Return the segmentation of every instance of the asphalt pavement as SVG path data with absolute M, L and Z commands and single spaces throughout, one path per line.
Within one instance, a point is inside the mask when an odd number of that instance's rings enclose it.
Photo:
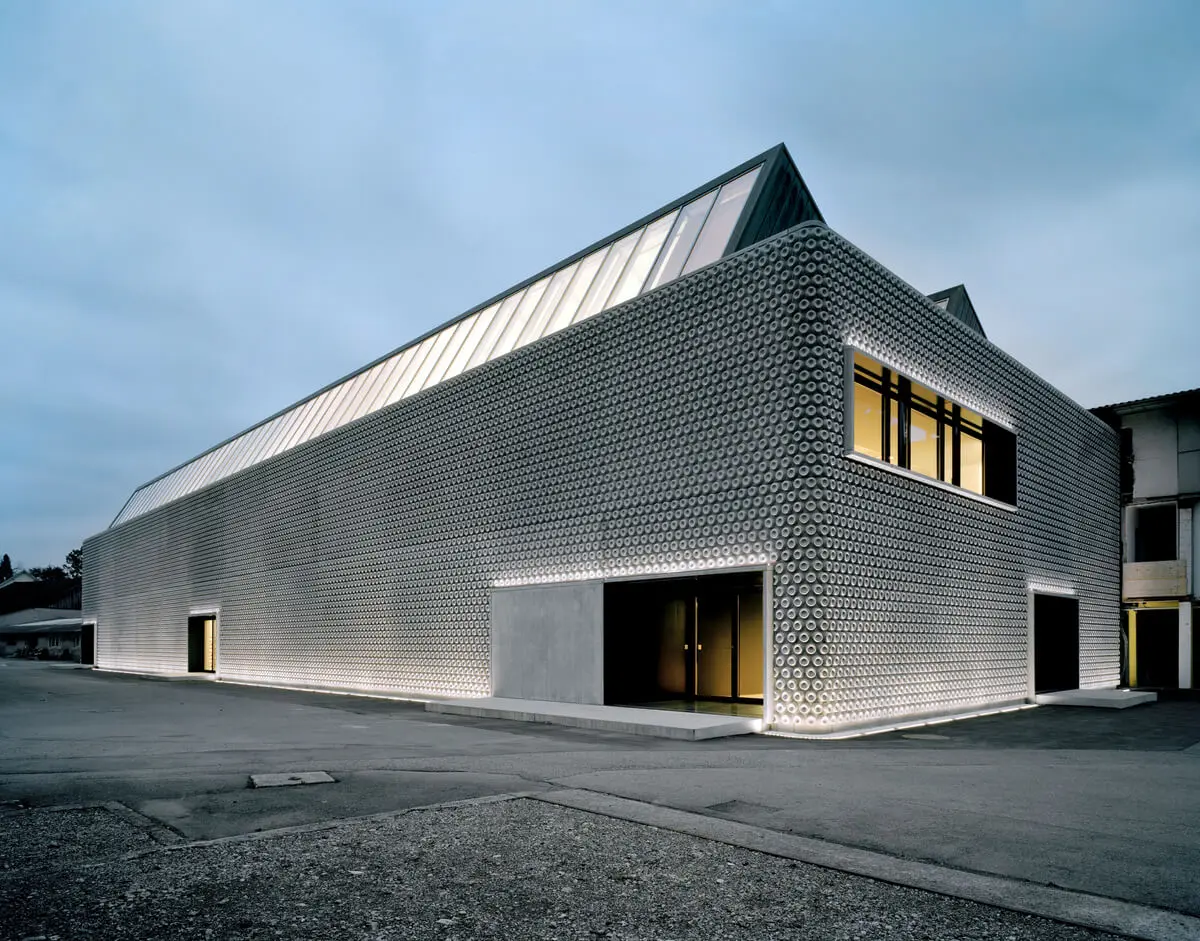
M 259 880 L 274 878 L 267 913 L 208 926 L 220 937 L 297 935 L 289 867 L 270 868 L 288 854 L 324 874 L 330 841 L 361 841 L 390 827 L 433 826 L 433 842 L 463 849 L 448 871 L 423 861 L 430 885 L 387 896 L 384 915 L 325 924 L 331 914 L 306 913 L 313 938 L 337 931 L 366 937 L 487 937 L 487 924 L 509 937 L 722 937 L 720 925 L 703 922 L 684 890 L 710 868 L 738 859 L 739 889 L 720 897 L 730 937 L 1078 937 L 1049 921 L 988 908 L 963 899 L 989 900 L 1012 907 L 1149 937 L 1184 938 L 1200 903 L 1200 703 L 1168 702 L 1121 711 L 1047 707 L 851 741 L 822 743 L 761 736 L 686 743 L 591 731 L 427 714 L 419 704 L 101 673 L 55 664 L 0 660 L 0 801 L 8 801 L 0 853 L 0 897 L 22 914 L 11 937 L 120 937 L 122 919 L 158 906 L 172 933 L 189 937 L 180 912 L 214 913 L 163 891 L 154 873 L 171 872 L 179 853 L 193 853 L 195 887 L 222 885 L 230 847 L 253 844 Z M 525 873 L 517 890 L 549 899 L 592 865 L 619 868 L 623 846 L 663 861 L 635 877 L 654 920 L 639 920 L 637 900 L 592 885 L 577 918 L 552 918 L 556 909 L 524 905 L 507 915 L 486 898 L 486 879 L 448 892 L 466 900 L 448 924 L 425 920 L 434 883 L 463 870 L 489 845 L 502 865 Z M 117 854 L 97 857 L 77 819 L 108 820 L 108 814 L 149 845 L 134 850 L 115 836 L 105 844 Z M 259 789 L 247 787 L 251 774 L 327 771 L 334 783 Z M 147 895 L 81 909 L 103 870 L 102 895 L 119 886 L 142 885 Z M 593 826 L 586 841 L 512 842 L 514 831 L 545 826 L 549 833 L 578 831 Z M 817 884 L 850 900 L 840 915 L 814 905 Z M 1088 907 L 1125 906 L 1126 921 L 1087 916 Z M 54 840 L 43 834 L 42 819 L 75 820 Z M 42 884 L 36 874 L 61 855 L 62 875 Z M 403 814 L 407 809 L 482 799 L 489 801 Z M 379 872 L 403 865 L 380 849 Z M 524 870 L 529 853 L 555 869 Z M 49 913 L 77 911 L 76 921 L 49 920 Z M 693 866 L 678 840 L 700 854 Z

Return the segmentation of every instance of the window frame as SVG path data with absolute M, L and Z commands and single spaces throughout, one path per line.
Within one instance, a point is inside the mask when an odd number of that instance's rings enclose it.
M 999 508 L 1015 512 L 1018 508 L 1016 494 L 1011 502 L 961 486 L 961 438 L 964 433 L 980 441 L 985 489 L 987 460 L 985 445 L 989 423 L 1013 436 L 1015 449 L 1015 430 L 1007 424 L 988 418 L 978 409 L 963 405 L 926 382 L 916 382 L 935 397 L 938 428 L 937 464 L 938 476 L 933 477 L 911 469 L 911 417 L 913 380 L 885 360 L 851 344 L 845 344 L 843 448 L 845 458 L 885 470 Z M 880 393 L 883 406 L 881 410 L 881 459 L 855 450 L 855 387 L 859 384 Z M 880 365 L 879 375 L 859 368 L 855 353 Z M 962 414 L 963 408 L 979 417 L 978 431 Z M 893 444 L 891 416 L 893 401 L 896 406 L 896 440 Z M 929 418 L 928 405 L 917 409 Z M 945 446 L 947 429 L 950 433 L 950 449 Z M 947 456 L 951 463 L 950 469 L 945 467 Z M 874 382 L 860 381 L 859 375 Z

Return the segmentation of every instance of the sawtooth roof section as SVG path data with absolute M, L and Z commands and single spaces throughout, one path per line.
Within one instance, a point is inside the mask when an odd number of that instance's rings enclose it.
M 110 526 L 114 527 L 206 487 L 430 387 L 643 294 L 794 225 L 808 221 L 825 221 L 782 143 L 660 209 L 398 349 L 136 489 Z
M 954 317 L 986 338 L 986 334 L 966 290 L 964 285 L 961 284 L 950 288 L 927 295 L 929 299 Z

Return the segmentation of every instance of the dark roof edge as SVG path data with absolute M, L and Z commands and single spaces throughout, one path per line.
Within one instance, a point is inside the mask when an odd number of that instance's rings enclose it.
M 386 360 L 407 348 L 418 344 L 458 322 L 465 319 L 550 274 L 586 256 L 597 249 L 621 238 L 654 220 L 757 166 L 778 158 L 781 151 L 786 155 L 786 148 L 780 144 L 744 162 L 611 234 L 592 243 L 585 248 L 544 269 L 433 328 L 286 406 L 265 418 L 239 431 L 154 477 L 136 486 L 108 527 L 112 527 L 136 494 L 149 486 L 332 389 Z M 744 218 L 764 174 L 761 174 L 742 211 Z M 739 219 L 739 230 L 743 222 Z
M 724 251 L 728 255 L 735 246 L 739 246 L 750 223 L 759 202 L 768 186 L 772 185 L 774 176 L 781 168 L 790 169 L 795 180 L 813 208 L 820 222 L 824 224 L 825 220 L 805 181 L 800 173 L 785 144 L 782 142 L 760 156 L 763 160 L 763 170 L 758 176 Z M 758 158 L 748 164 L 753 165 Z
M 946 300 L 947 304 L 946 309 L 952 316 L 976 330 L 986 338 L 986 332 L 976 309 L 964 284 L 960 283 L 950 287 L 927 295 L 929 299 L 935 302 Z
M 1161 405 L 1170 404 L 1178 400 L 1193 398 L 1200 399 L 1200 387 L 1158 395 L 1099 406 L 1090 410 L 1094 413 L 1098 413 L 1106 411 L 1121 412 L 1129 412 L 1145 410 Z

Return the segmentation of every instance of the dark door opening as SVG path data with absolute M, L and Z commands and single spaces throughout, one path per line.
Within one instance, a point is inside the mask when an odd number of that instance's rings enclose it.
M 1079 615 L 1077 598 L 1035 593 L 1033 600 L 1034 608 L 1034 693 L 1044 693 L 1079 688 Z
M 1130 639 L 1130 685 L 1145 688 L 1179 688 L 1179 615 L 1177 607 L 1165 608 L 1145 608 L 1130 611 L 1130 622 L 1132 629 Z
M 613 583 L 605 584 L 604 607 L 605 702 L 609 704 L 671 701 L 762 702 L 764 659 L 762 573 L 749 573 Z
M 188 672 L 215 672 L 216 658 L 216 617 L 211 615 L 191 616 L 188 620 Z
M 81 626 L 80 647 L 80 663 L 86 665 L 94 665 L 95 661 L 95 624 L 84 624 Z

